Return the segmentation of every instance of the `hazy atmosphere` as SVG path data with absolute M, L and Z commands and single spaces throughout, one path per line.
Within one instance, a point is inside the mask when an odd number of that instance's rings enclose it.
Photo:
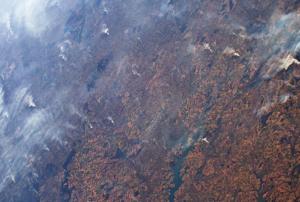
M 298 1 L 224 0 L 220 1 L 198 0 L 39 0 L 0 0 L 0 201 L 22 202 L 41 201 L 242 201 L 300 201 L 300 140 L 299 135 L 300 107 L 300 9 Z

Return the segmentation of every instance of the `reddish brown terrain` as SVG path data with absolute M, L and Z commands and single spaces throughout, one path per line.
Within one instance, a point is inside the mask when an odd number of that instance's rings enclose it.
M 103 76 L 102 80 L 114 78 L 102 86 L 100 81 L 94 95 L 87 103 L 87 114 L 93 127 L 87 130 L 86 139 L 69 167 L 70 172 L 68 187 L 72 190 L 70 200 L 75 201 L 174 201 L 300 201 L 299 175 L 300 171 L 299 106 L 299 65 L 293 64 L 286 70 L 279 71 L 267 79 L 262 79 L 262 72 L 275 67 L 265 62 L 264 55 L 273 44 L 263 45 L 261 40 L 254 37 L 247 37 L 247 27 L 255 36 L 257 29 L 269 29 L 264 27 L 271 19 L 274 12 L 282 13 L 286 11 L 276 7 L 272 1 L 256 1 L 245 3 L 230 1 L 224 3 L 207 1 L 199 2 L 177 2 L 173 4 L 175 11 L 185 7 L 185 15 L 177 19 L 155 19 L 152 31 L 146 31 L 121 61 L 120 81 L 113 81 L 119 64 L 109 64 L 115 67 Z M 113 95 L 104 95 L 117 84 L 122 85 Z M 232 19 L 242 24 L 236 28 L 231 23 Z M 179 175 L 174 169 L 181 170 Z M 269 57 L 281 57 L 275 54 Z
M 277 5 L 272 1 L 229 1 L 221 2 L 213 1 L 191 2 L 175 1 L 172 5 L 174 10 L 185 9 L 185 14 L 178 19 L 163 18 L 154 20 L 153 30 L 145 32 L 122 60 L 121 79 L 96 88 L 95 95 L 87 103 L 88 116 L 94 128 L 87 130 L 87 137 L 70 166 L 70 174 L 68 185 L 72 190 L 70 201 L 227 201 L 300 201 L 300 187 L 299 183 L 300 165 L 299 125 L 300 121 L 299 65 L 294 63 L 282 70 L 274 70 L 281 64 L 268 62 L 285 56 L 271 52 L 276 43 L 287 43 L 274 41 L 272 33 L 264 33 L 278 17 L 286 12 L 297 12 L 297 7 L 289 8 L 292 2 L 281 3 Z M 123 86 L 113 95 L 104 96 L 106 91 L 119 83 Z M 109 64 L 116 67 L 102 79 L 112 79 L 118 64 Z M 268 79 L 263 78 L 271 69 L 273 73 Z M 113 117 L 113 122 L 105 117 Z M 240 23 L 235 26 L 232 22 Z M 261 34 L 266 36 L 254 36 Z
M 83 116 L 80 120 L 75 115 L 68 119 L 78 127 L 65 137 L 67 143 L 65 147 L 50 143 L 51 154 L 39 154 L 43 157 L 34 163 L 43 177 L 37 186 L 38 200 L 43 201 L 183 201 L 208 201 L 257 201 L 300 202 L 300 63 L 296 46 L 300 41 L 300 2 L 295 0 L 276 1 L 270 0 L 226 0 L 222 1 L 194 0 L 144 1 L 140 4 L 133 0 L 127 2 L 119 1 L 105 3 L 109 11 L 102 19 L 95 7 L 79 7 L 73 16 L 71 36 L 76 40 L 79 32 L 77 28 L 82 23 L 92 31 L 82 32 L 82 43 L 88 44 L 90 56 L 80 60 L 80 65 L 84 67 L 79 78 L 78 88 L 85 88 L 87 92 L 74 95 Z M 110 33 L 97 34 L 102 20 L 106 21 Z M 85 9 L 85 21 L 81 23 L 81 11 Z M 88 34 L 93 40 L 85 39 Z M 99 6 L 103 10 L 103 2 Z M 75 54 L 71 57 L 79 57 Z

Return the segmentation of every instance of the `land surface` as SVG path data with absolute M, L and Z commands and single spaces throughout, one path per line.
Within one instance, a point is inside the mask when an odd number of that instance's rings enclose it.
M 66 81 L 76 80 L 70 98 L 81 115 L 74 113 L 66 118 L 75 128 L 65 131 L 64 144 L 49 140 L 49 152 L 38 147 L 34 149 L 37 157 L 32 166 L 39 177 L 34 177 L 32 173 L 20 178 L 19 184 L 11 181 L 0 195 L 2 201 L 189 201 L 300 201 L 300 66 L 295 49 L 299 42 L 300 14 L 299 1 L 291 0 L 280 1 L 266 0 L 231 0 L 213 1 L 209 0 L 125 1 L 98 1 L 76 5 L 65 22 L 63 33 L 74 44 L 59 74 L 63 77 L 59 83 L 62 87 Z

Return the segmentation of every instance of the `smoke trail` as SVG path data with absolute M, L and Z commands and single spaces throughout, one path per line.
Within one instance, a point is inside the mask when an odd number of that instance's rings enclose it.
M 34 147 L 38 145 L 45 150 L 50 150 L 47 146 L 47 141 L 54 140 L 62 143 L 62 132 L 74 127 L 68 121 L 67 117 L 75 113 L 80 116 L 74 107 L 75 101 L 70 103 L 70 96 L 77 91 L 73 89 L 77 82 L 72 82 L 70 78 L 65 78 L 65 73 L 61 69 L 63 66 L 62 56 L 64 60 L 71 42 L 67 42 L 64 38 L 62 32 L 61 36 L 54 37 L 56 45 L 50 48 L 48 44 L 53 43 L 47 36 L 47 32 L 57 28 L 63 30 L 63 26 L 73 5 L 66 6 L 58 1 L 45 1 L 37 0 L 21 1 L 17 0 L 11 1 L 5 1 L 1 1 L 0 16 L 0 45 L 1 49 L 0 58 L 0 158 L 1 162 L 0 167 L 0 192 L 9 183 L 15 182 L 32 169 L 32 164 L 35 160 Z M 57 22 L 53 21 L 54 17 L 49 10 L 57 13 L 61 21 Z
M 74 1 L 69 0 L 65 1 L 55 0 L 48 1 L 36 0 L 23 1 L 19 0 L 0 0 L 0 49 L 0 146 L 0 193 L 7 183 L 17 181 L 17 176 L 29 170 L 36 157 L 33 153 L 34 145 L 43 145 L 44 150 L 48 150 L 47 141 L 52 140 L 62 141 L 65 130 L 78 128 L 68 121 L 68 117 L 74 115 L 86 121 L 77 105 L 85 102 L 87 98 L 94 89 L 100 86 L 99 78 L 109 65 L 114 64 L 118 67 L 117 74 L 119 79 L 108 92 L 112 94 L 122 87 L 122 79 L 128 78 L 122 74 L 126 64 L 126 52 L 131 43 L 138 43 L 150 49 L 154 47 L 143 41 L 143 37 L 155 31 L 154 40 L 168 41 L 168 38 L 163 36 L 164 30 L 153 30 L 153 19 L 170 18 L 179 26 L 181 33 L 185 31 L 184 13 L 188 4 L 180 3 L 180 9 L 174 7 L 170 1 L 140 1 L 130 0 L 126 3 L 119 1 L 91 1 L 78 0 Z M 275 58 L 283 58 L 293 51 L 299 41 L 299 15 L 294 13 L 286 14 L 275 13 L 266 28 L 258 34 L 250 34 L 246 37 L 253 37 L 263 42 L 256 48 L 267 60 L 266 64 L 281 64 Z M 106 40 L 110 37 L 114 38 L 115 52 L 107 54 L 105 50 L 112 47 Z M 149 128 L 149 137 L 160 120 L 160 116 L 156 117 Z M 267 65 L 260 76 L 265 77 L 274 75 L 268 67 L 274 65 Z M 122 15 L 114 16 L 110 14 L 116 5 L 120 7 L 118 11 L 122 12 Z M 110 21 L 121 26 L 110 24 L 105 20 L 107 15 L 111 18 Z M 189 52 L 195 53 L 195 46 L 190 45 Z M 228 54 L 238 54 L 231 49 L 227 49 Z M 135 69 L 131 71 L 137 76 L 142 76 Z M 208 43 L 204 48 L 212 51 Z M 206 20 L 212 18 L 211 14 L 202 20 Z M 112 117 L 107 118 L 113 123 Z M 232 24 L 238 24 L 235 20 Z

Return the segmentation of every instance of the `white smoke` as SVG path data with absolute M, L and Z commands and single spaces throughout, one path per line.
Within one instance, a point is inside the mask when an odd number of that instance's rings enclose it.
M 37 0 L 25 0 L 27 1 L 19 0 L 1 0 L 0 3 L 1 4 L 0 11 L 0 21 L 8 26 L 11 26 L 11 20 L 15 21 L 16 23 L 25 27 L 27 31 L 34 35 L 38 35 L 42 33 L 46 29 L 50 22 L 49 16 L 47 16 L 46 7 L 50 5 L 49 1 Z
M 266 69 L 263 73 L 263 78 L 269 78 L 274 76 L 275 74 L 283 69 L 288 69 L 290 65 L 294 63 L 298 63 L 298 61 L 293 58 L 294 53 L 296 48 L 300 42 L 300 15 L 296 13 L 283 14 L 275 12 L 272 17 L 267 30 L 261 37 L 260 40 L 262 40 L 264 47 L 267 48 L 265 53 L 269 58 L 266 64 Z
M 18 183 L 16 176 L 21 176 L 32 169 L 32 163 L 37 156 L 32 154 L 35 146 L 49 150 L 47 144 L 49 140 L 57 140 L 63 142 L 62 133 L 64 129 L 69 128 L 70 124 L 63 118 L 68 115 L 67 105 L 73 103 L 68 102 L 72 85 L 68 82 L 56 89 L 57 74 L 49 75 L 49 67 L 42 61 L 50 60 L 54 70 L 58 62 L 55 57 L 49 57 L 44 54 L 43 50 L 48 42 L 43 36 L 44 33 L 52 29 L 54 25 L 48 12 L 50 7 L 59 5 L 61 1 L 43 0 L 0 0 L 0 46 L 6 48 L 7 52 L 4 51 L 0 52 L 0 162 L 0 193 L 8 183 Z M 55 22 L 63 27 L 68 15 L 63 16 L 64 9 L 58 14 L 62 15 L 60 22 Z M 63 36 L 58 39 L 55 38 L 57 45 L 62 43 Z M 67 54 L 67 43 L 65 48 L 63 54 Z M 43 89 L 41 82 L 47 89 Z M 27 43 L 27 39 L 32 41 Z M 59 52 L 56 57 L 59 58 Z
M 4 104 L 4 99 L 5 91 L 3 90 L 3 86 L 0 85 L 0 144 L 1 152 L 0 157 L 2 162 L 0 166 L 1 173 L 0 178 L 0 190 L 4 187 L 6 182 L 9 180 L 15 181 L 8 176 L 16 176 L 20 170 L 23 170 L 30 167 L 28 159 L 30 155 L 30 150 L 33 145 L 41 144 L 46 140 L 52 138 L 57 138 L 59 134 L 59 128 L 48 109 L 39 108 L 33 108 L 33 106 L 28 105 L 28 97 L 31 97 L 28 88 L 23 88 L 17 89 L 13 98 L 8 104 Z

